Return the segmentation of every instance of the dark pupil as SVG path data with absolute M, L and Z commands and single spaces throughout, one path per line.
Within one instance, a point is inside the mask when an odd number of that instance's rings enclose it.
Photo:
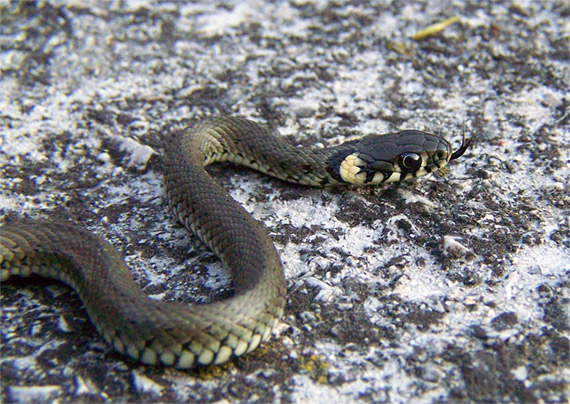
M 403 169 L 410 170 L 415 170 L 420 168 L 421 164 L 421 158 L 418 154 L 414 153 L 405 153 L 401 155 L 401 165 Z

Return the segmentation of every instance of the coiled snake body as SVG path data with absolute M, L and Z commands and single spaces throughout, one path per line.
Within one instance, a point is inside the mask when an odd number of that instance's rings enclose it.
M 221 363 L 254 349 L 269 337 L 284 310 L 286 289 L 283 267 L 275 247 L 261 224 L 256 221 L 215 182 L 203 168 L 210 163 L 228 161 L 250 167 L 289 182 L 323 187 L 346 184 L 374 184 L 420 176 L 436 170 L 463 154 L 469 142 L 464 142 L 454 154 L 449 143 L 441 137 L 418 131 L 407 131 L 386 135 L 371 135 L 330 148 L 310 150 L 292 146 L 260 125 L 242 118 L 214 118 L 181 131 L 165 143 L 164 180 L 169 205 L 180 221 L 217 255 L 230 270 L 233 277 L 235 291 L 234 296 L 223 301 L 206 304 L 184 304 L 151 300 L 139 290 L 123 260 L 109 243 L 76 224 L 65 222 L 19 220 L 2 226 L 0 234 L 0 262 L 3 282 L 13 276 L 29 276 L 33 274 L 59 279 L 74 288 L 80 296 L 91 320 L 100 334 L 114 349 L 146 364 L 159 364 L 181 368 Z

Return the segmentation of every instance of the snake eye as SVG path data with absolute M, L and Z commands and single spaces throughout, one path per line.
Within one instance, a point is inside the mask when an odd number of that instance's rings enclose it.
M 406 171 L 415 171 L 420 168 L 422 163 L 422 159 L 420 155 L 415 153 L 402 153 L 399 158 L 399 164 L 402 169 Z

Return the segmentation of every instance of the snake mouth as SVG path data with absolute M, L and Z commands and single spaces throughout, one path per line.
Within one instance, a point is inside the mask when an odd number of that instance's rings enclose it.
M 449 160 L 450 161 L 456 159 L 460 157 L 465 153 L 472 141 L 472 138 L 470 138 L 466 139 L 465 132 L 463 135 L 462 142 L 459 148 L 454 152 L 452 154 Z

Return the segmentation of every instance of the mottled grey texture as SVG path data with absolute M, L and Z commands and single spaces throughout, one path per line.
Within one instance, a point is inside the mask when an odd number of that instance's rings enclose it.
M 233 196 L 269 228 L 286 268 L 288 299 L 279 334 L 261 349 L 221 367 L 185 372 L 140 366 L 113 353 L 94 332 L 76 296 L 62 285 L 42 282 L 2 284 L 2 401 L 151 401 L 211 401 L 510 402 L 567 402 L 569 370 L 568 285 L 570 276 L 569 183 L 570 171 L 568 2 L 341 2 L 292 0 L 283 2 L 192 3 L 110 2 L 25 3 L 1 6 L 0 151 L 1 180 L 0 212 L 6 221 L 18 215 L 50 215 L 75 219 L 109 240 L 126 258 L 142 290 L 156 298 L 188 301 L 227 297 L 230 283 L 219 262 L 186 234 L 165 211 L 161 181 L 162 140 L 173 130 L 208 115 L 239 114 L 271 125 L 303 145 L 337 144 L 352 136 L 411 128 L 440 133 L 458 143 L 463 129 L 476 138 L 475 145 L 442 176 L 375 190 L 325 191 L 293 186 L 241 169 L 217 166 L 210 171 Z M 428 25 L 458 15 L 462 19 L 437 36 L 414 42 L 410 36 Z

